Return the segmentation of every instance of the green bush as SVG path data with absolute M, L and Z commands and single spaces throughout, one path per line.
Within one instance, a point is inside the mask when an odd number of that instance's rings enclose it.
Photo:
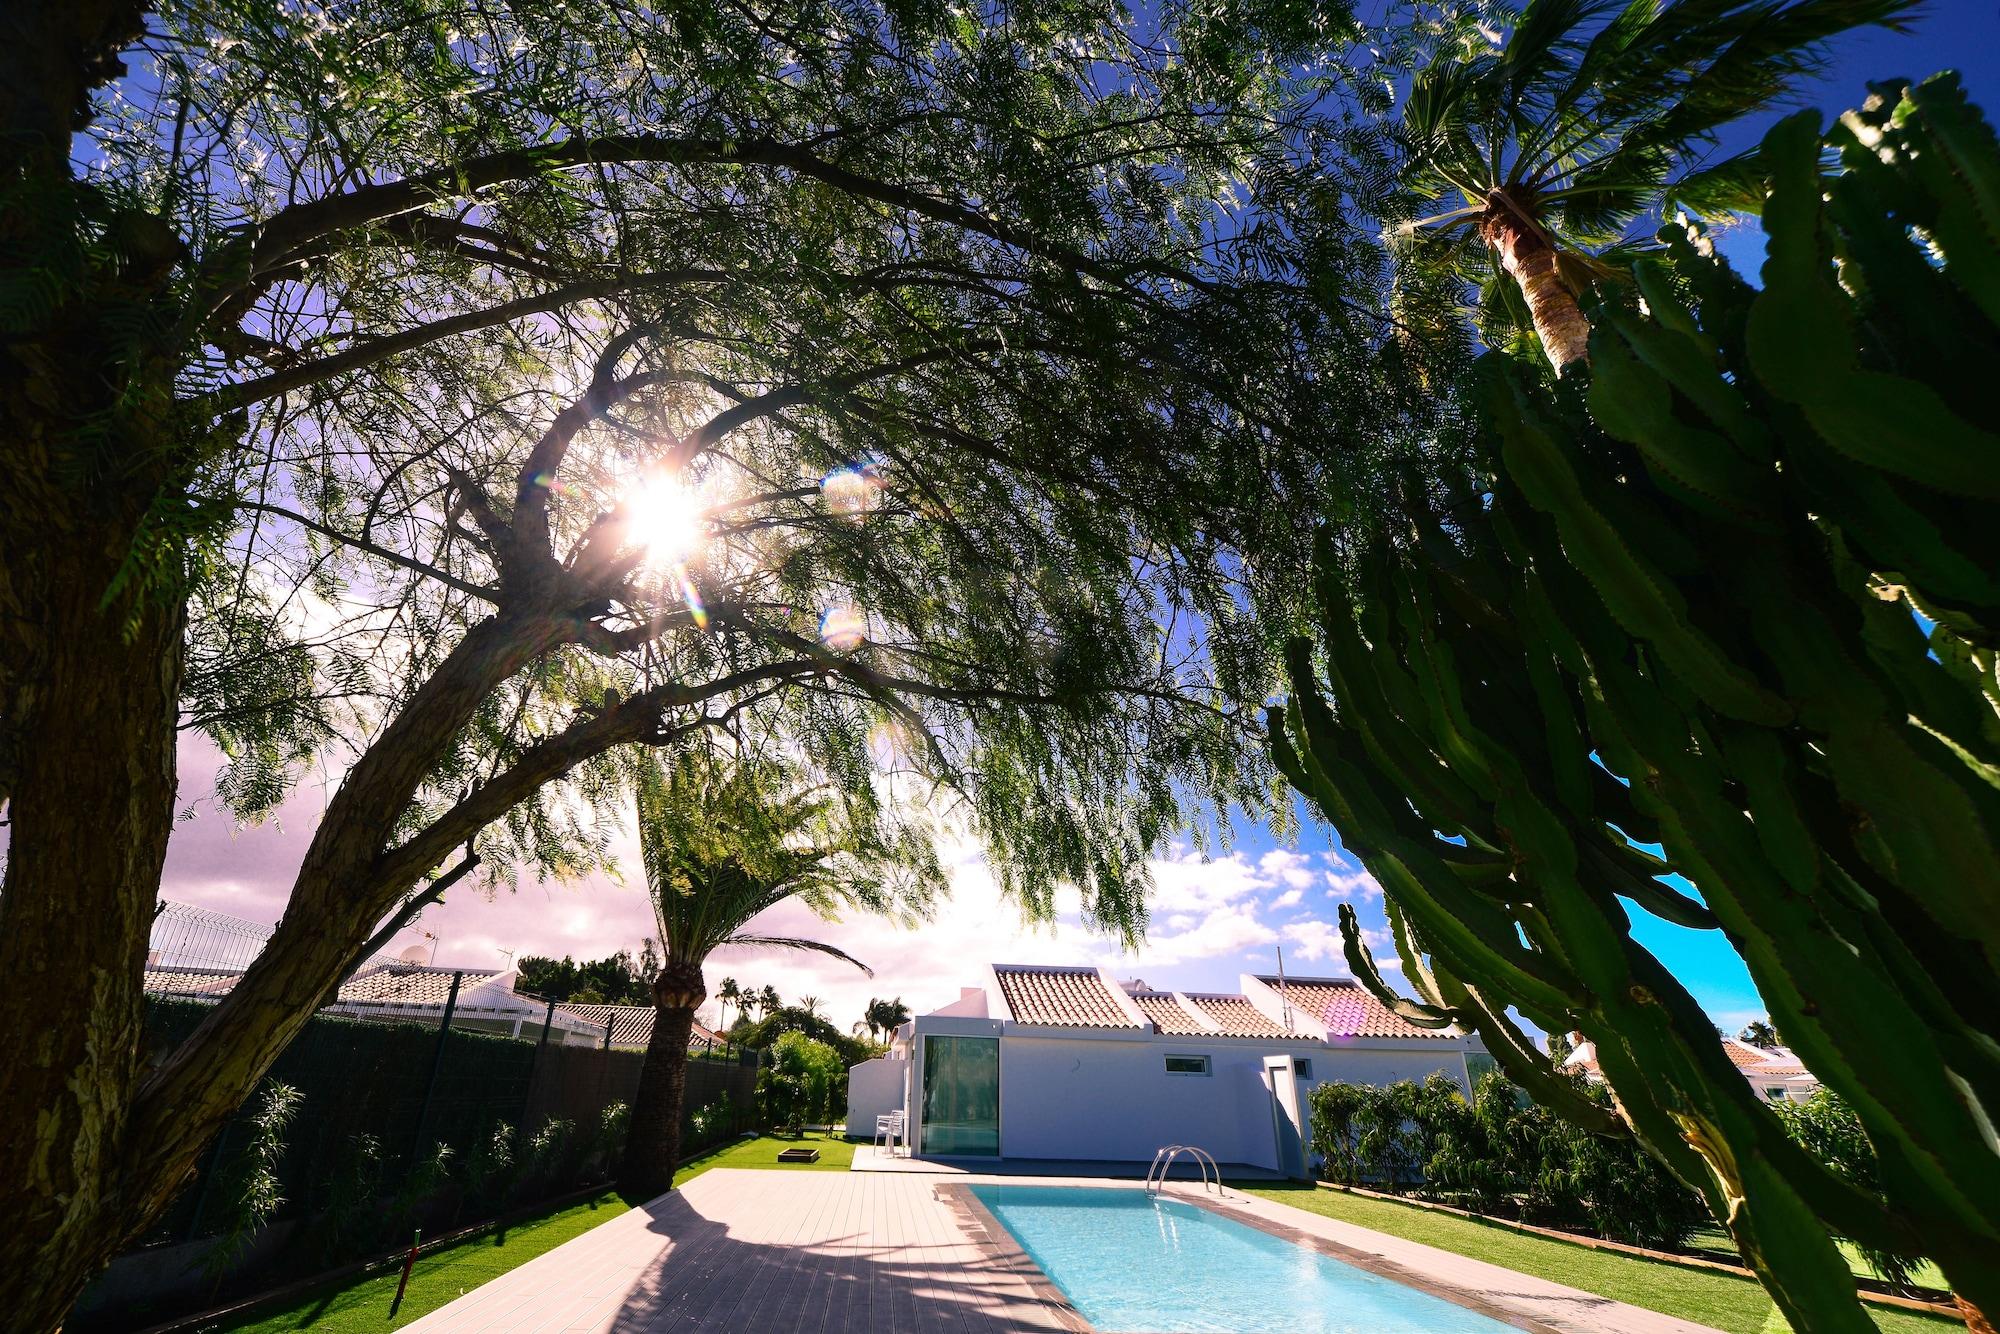
M 845 1064 L 841 1055 L 831 1046 L 794 1030 L 781 1033 L 771 1046 L 772 1063 L 759 1073 L 757 1090 L 763 1121 L 771 1128 L 796 1132 L 809 1120 L 832 1122 L 834 1105 L 844 1087 Z
M 1772 1104 L 1790 1137 L 1843 1180 L 1872 1194 L 1880 1195 L 1879 1162 L 1860 1120 L 1849 1105 L 1830 1089 L 1820 1089 L 1805 1101 Z M 1912 1255 L 1860 1246 L 1862 1256 L 1881 1278 L 1896 1288 L 1908 1288 L 1921 1259 Z
M 1707 1214 L 1701 1200 L 1631 1140 L 1614 1141 L 1586 1133 L 1533 1102 L 1497 1071 L 1482 1077 L 1470 1102 L 1450 1078 L 1438 1074 L 1420 1084 L 1404 1080 L 1383 1088 L 1341 1083 L 1322 1084 L 1312 1093 L 1312 1150 L 1324 1160 L 1329 1177 L 1347 1184 L 1369 1184 L 1393 1190 L 1420 1183 L 1421 1194 L 1484 1213 L 1591 1232 L 1618 1241 L 1669 1249 L 1679 1247 Z M 1579 1084 L 1579 1094 L 1608 1106 L 1604 1090 Z

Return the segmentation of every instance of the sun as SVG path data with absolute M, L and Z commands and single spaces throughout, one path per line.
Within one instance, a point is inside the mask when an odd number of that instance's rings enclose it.
M 644 549 L 648 564 L 660 567 L 680 567 L 699 551 L 708 536 L 708 508 L 694 489 L 686 486 L 679 479 L 663 472 L 648 472 L 628 496 L 625 505 L 628 540 Z

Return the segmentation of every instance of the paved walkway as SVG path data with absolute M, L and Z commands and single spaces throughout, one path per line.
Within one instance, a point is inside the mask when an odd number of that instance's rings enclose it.
M 819 1173 L 716 1169 L 557 1248 L 406 1327 L 410 1334 L 638 1334 L 642 1331 L 747 1331 L 756 1334 L 990 1334 L 1087 1329 L 1017 1250 L 1010 1256 L 969 1230 L 966 1215 L 946 1199 L 940 1178 L 898 1173 Z M 1229 1206 L 1444 1283 L 1468 1289 L 1526 1324 L 1576 1334 L 1713 1334 L 1698 1326 L 1232 1191 Z M 944 1180 L 969 1184 L 981 1178 L 957 1175 Z M 1175 1193 L 1192 1199 L 1200 1193 L 1179 1185 Z

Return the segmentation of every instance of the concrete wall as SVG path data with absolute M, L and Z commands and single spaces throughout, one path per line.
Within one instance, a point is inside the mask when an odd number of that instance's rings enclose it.
M 1017 1029 L 1003 1041 L 1001 1053 L 1001 1140 L 1003 1156 L 1014 1158 L 1081 1159 L 1145 1162 L 1166 1143 L 1190 1143 L 1204 1148 L 1220 1161 L 1276 1167 L 1276 1148 L 1262 1058 L 1272 1047 L 1197 1039 L 1101 1038 L 1077 1035 L 1025 1036 Z M 1206 1076 L 1167 1074 L 1164 1059 L 1169 1055 L 1208 1055 L 1211 1073 Z
M 847 1128 L 849 1136 L 864 1137 L 873 1136 L 877 1116 L 902 1109 L 909 1061 L 890 1057 L 879 1057 L 850 1067 L 848 1073 Z

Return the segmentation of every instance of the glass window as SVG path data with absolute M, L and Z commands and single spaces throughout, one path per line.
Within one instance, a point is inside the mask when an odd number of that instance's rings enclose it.
M 1210 1071 L 1209 1058 L 1205 1056 L 1169 1055 L 1165 1059 L 1166 1073 L 1182 1075 L 1208 1075 Z
M 1768 1100 L 1775 1101 L 1787 1101 L 1787 1090 L 1781 1086 L 1766 1086 L 1764 1091 Z
M 1314 1078 L 1311 1058 L 1294 1058 L 1295 1076 L 1300 1080 L 1310 1080 Z
M 924 1154 L 952 1156 L 998 1156 L 998 1038 L 929 1036 L 925 1038 L 923 1081 L 923 1117 L 920 1146 Z

